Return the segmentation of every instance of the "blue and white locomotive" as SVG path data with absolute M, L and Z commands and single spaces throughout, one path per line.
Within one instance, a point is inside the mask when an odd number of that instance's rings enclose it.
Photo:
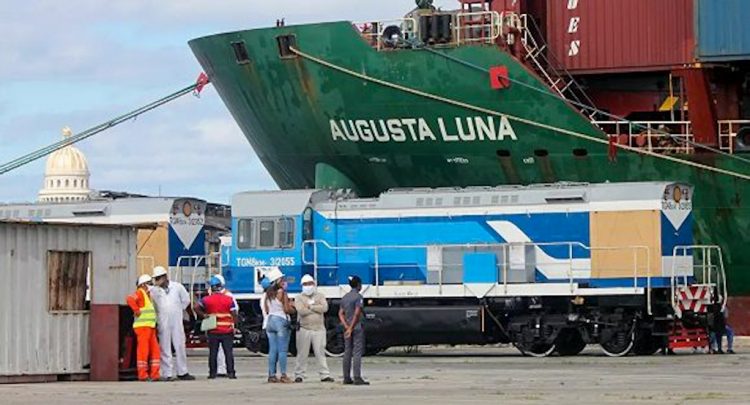
M 356 274 L 363 280 L 366 309 L 367 349 L 371 354 L 396 345 L 512 343 L 524 353 L 541 356 L 555 352 L 565 355 L 577 354 L 589 343 L 599 344 L 606 354 L 616 356 L 630 352 L 653 353 L 664 344 L 676 321 L 705 329 L 709 317 L 684 300 L 685 292 L 701 288 L 708 293 L 698 296 L 704 309 L 725 304 L 726 291 L 719 247 L 692 245 L 692 187 L 680 183 L 652 182 L 647 183 L 561 184 L 526 186 L 390 190 L 375 198 L 358 198 L 345 191 L 313 190 L 246 192 L 235 195 L 232 202 L 232 240 L 223 247 L 221 267 L 229 287 L 242 306 L 244 340 L 250 350 L 263 350 L 258 303 L 262 291 L 258 282 L 270 267 L 279 267 L 287 276 L 291 293 L 299 292 L 301 275 L 312 274 L 332 304 L 328 316 L 328 351 L 338 354 L 342 349 L 341 330 L 335 326 L 338 299 L 348 291 L 347 278 Z

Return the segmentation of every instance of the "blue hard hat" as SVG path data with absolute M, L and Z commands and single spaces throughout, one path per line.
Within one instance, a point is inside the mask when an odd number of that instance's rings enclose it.
M 271 285 L 271 283 L 269 279 L 265 277 L 263 277 L 260 283 L 263 290 L 267 290 Z
M 212 275 L 210 279 L 210 284 L 213 288 L 215 286 L 219 286 L 223 285 L 223 284 L 220 278 L 215 275 Z

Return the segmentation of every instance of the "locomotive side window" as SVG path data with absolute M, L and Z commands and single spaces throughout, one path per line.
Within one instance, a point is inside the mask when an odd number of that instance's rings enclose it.
M 254 247 L 253 235 L 253 231 L 254 227 L 253 220 L 249 219 L 242 219 L 238 221 L 237 244 L 238 248 L 243 249 L 249 249 Z
M 275 247 L 275 221 L 271 220 L 262 220 L 259 224 L 259 240 L 258 247 Z
M 290 248 L 294 246 L 295 240 L 295 218 L 285 217 L 280 218 L 266 218 L 240 219 L 238 222 L 236 236 L 238 249 L 244 249 Z
M 278 224 L 279 246 L 283 248 L 288 248 L 294 246 L 294 218 L 279 218 Z
M 308 240 L 312 239 L 313 228 L 312 227 L 312 209 L 309 207 L 304 210 L 303 216 L 303 240 Z

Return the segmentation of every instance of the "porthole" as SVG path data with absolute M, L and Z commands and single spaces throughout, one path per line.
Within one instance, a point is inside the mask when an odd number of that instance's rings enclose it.
M 496 151 L 497 156 L 502 158 L 509 157 L 511 156 L 511 152 L 508 150 L 504 149 L 500 149 Z

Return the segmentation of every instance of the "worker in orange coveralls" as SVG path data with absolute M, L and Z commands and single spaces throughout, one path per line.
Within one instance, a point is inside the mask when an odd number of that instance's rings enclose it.
M 137 372 L 139 381 L 158 381 L 160 377 L 160 347 L 157 338 L 157 328 L 156 330 L 157 318 L 156 311 L 149 295 L 149 286 L 152 282 L 151 276 L 144 274 L 139 277 L 137 283 L 137 289 L 135 293 L 127 297 L 127 302 L 134 314 L 134 318 L 133 328 L 137 338 Z M 150 362 L 150 373 L 149 370 L 149 360 Z

